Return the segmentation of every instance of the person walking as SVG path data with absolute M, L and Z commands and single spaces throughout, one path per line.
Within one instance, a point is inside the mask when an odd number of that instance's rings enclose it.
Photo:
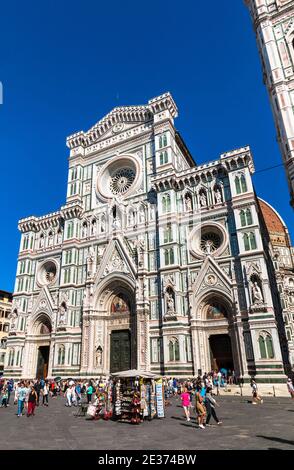
M 43 388 L 42 387 L 43 402 L 43 406 L 47 406 L 48 408 L 48 400 L 49 388 L 47 383 L 45 381 Z
M 207 413 L 206 420 L 206 424 L 207 426 L 211 426 L 209 423 L 212 416 L 218 425 L 222 424 L 222 423 L 218 418 L 216 414 L 215 407 L 219 406 L 215 399 L 212 396 L 212 388 L 208 387 L 206 391 L 205 400 L 205 406 Z
M 28 406 L 27 417 L 32 416 L 30 415 L 34 416 L 34 413 L 36 405 L 38 398 L 37 393 L 34 386 L 32 386 L 29 393 L 28 400 Z
M 287 387 L 289 392 L 292 399 L 294 399 L 294 386 L 292 381 L 290 377 L 289 377 L 287 381 Z
M 263 401 L 262 397 L 258 394 L 258 391 L 256 381 L 252 378 L 250 382 L 250 383 L 252 390 L 252 404 L 256 405 L 257 404 L 262 404 L 263 402 Z
M 27 395 L 27 390 L 25 387 L 23 382 L 21 382 L 21 383 L 17 390 L 17 407 L 18 405 L 17 416 L 20 417 L 21 417 L 23 412 L 25 400 Z
M 197 390 L 195 396 L 195 405 L 197 416 L 199 428 L 204 429 L 205 429 L 205 425 L 204 424 L 206 416 L 206 410 L 204 405 L 204 401 L 199 390 Z
M 185 413 L 186 419 L 188 421 L 190 421 L 190 410 L 191 404 L 190 395 L 187 388 L 185 387 L 180 397 L 182 401 L 182 405 Z

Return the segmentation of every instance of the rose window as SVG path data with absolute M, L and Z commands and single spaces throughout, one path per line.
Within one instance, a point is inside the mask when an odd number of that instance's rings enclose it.
M 110 181 L 110 188 L 113 194 L 123 194 L 128 191 L 135 179 L 135 173 L 132 169 L 128 168 L 122 168 L 124 169 L 120 169 L 113 174 Z
M 200 245 L 201 251 L 207 254 L 210 254 L 214 252 L 220 247 L 222 242 L 221 238 L 217 233 L 209 232 L 207 233 L 206 233 L 201 236 Z
M 38 281 L 39 285 L 48 285 L 52 283 L 56 280 L 57 272 L 57 267 L 56 263 L 52 260 L 48 260 L 41 265 L 38 270 Z

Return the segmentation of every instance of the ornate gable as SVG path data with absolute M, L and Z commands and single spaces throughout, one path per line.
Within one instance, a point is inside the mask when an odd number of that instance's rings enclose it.
M 192 286 L 193 295 L 196 297 L 212 290 L 224 291 L 231 296 L 232 288 L 232 284 L 230 279 L 211 256 L 207 256 L 197 277 Z
M 136 268 L 133 261 L 129 255 L 128 250 L 120 236 L 117 239 L 110 241 L 104 253 L 98 270 L 96 276 L 95 282 L 95 286 L 97 286 L 99 282 L 107 276 L 112 274 L 119 273 L 123 273 L 135 280 L 136 274 Z

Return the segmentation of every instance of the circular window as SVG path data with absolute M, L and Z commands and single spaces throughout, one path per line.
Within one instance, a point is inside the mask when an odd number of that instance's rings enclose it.
M 39 268 L 38 273 L 38 284 L 42 286 L 51 284 L 56 280 L 57 272 L 57 266 L 56 262 L 52 260 L 48 260 L 43 263 Z
M 136 157 L 129 155 L 113 157 L 111 160 L 104 165 L 98 175 L 97 182 L 97 195 L 104 200 L 107 201 L 115 196 L 121 196 L 125 197 L 138 188 L 142 178 L 142 165 L 140 160 Z
M 221 245 L 222 241 L 221 238 L 218 233 L 212 232 L 207 232 L 209 233 L 204 233 L 201 237 L 200 246 L 203 253 L 210 254 L 214 253 Z
M 113 194 L 123 194 L 130 189 L 130 188 L 132 184 L 135 179 L 135 175 L 134 171 L 130 168 L 123 168 L 114 173 L 115 174 L 111 176 L 110 187 Z
M 194 228 L 190 234 L 189 239 L 189 247 L 192 254 L 198 258 L 204 258 L 209 255 L 214 256 L 220 256 L 227 246 L 228 242 L 228 236 L 226 231 L 224 227 L 220 224 L 216 222 L 210 222 L 207 224 L 200 225 Z

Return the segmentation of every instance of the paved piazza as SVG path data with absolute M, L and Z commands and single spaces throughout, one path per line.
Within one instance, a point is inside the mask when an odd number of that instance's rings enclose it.
M 222 426 L 215 425 L 204 430 L 198 429 L 194 417 L 190 424 L 185 421 L 179 400 L 173 399 L 172 405 L 166 409 L 166 418 L 143 423 L 139 426 L 108 421 L 89 421 L 82 417 L 75 417 L 76 408 L 70 409 L 64 406 L 65 400 L 60 397 L 49 401 L 48 409 L 44 407 L 37 408 L 35 417 L 26 417 L 16 418 L 16 406 L 0 409 L 1 432 L 0 437 L 0 449 L 56 449 L 60 450 L 81 449 L 117 449 L 121 450 L 128 449 L 144 450 L 153 449 L 157 450 L 216 449 L 281 449 L 294 450 L 294 434 L 293 430 L 294 410 L 294 401 L 289 398 L 266 398 L 264 404 L 255 406 L 248 403 L 249 399 L 238 397 L 221 397 L 217 400 L 221 406 L 217 410 L 223 422 Z

